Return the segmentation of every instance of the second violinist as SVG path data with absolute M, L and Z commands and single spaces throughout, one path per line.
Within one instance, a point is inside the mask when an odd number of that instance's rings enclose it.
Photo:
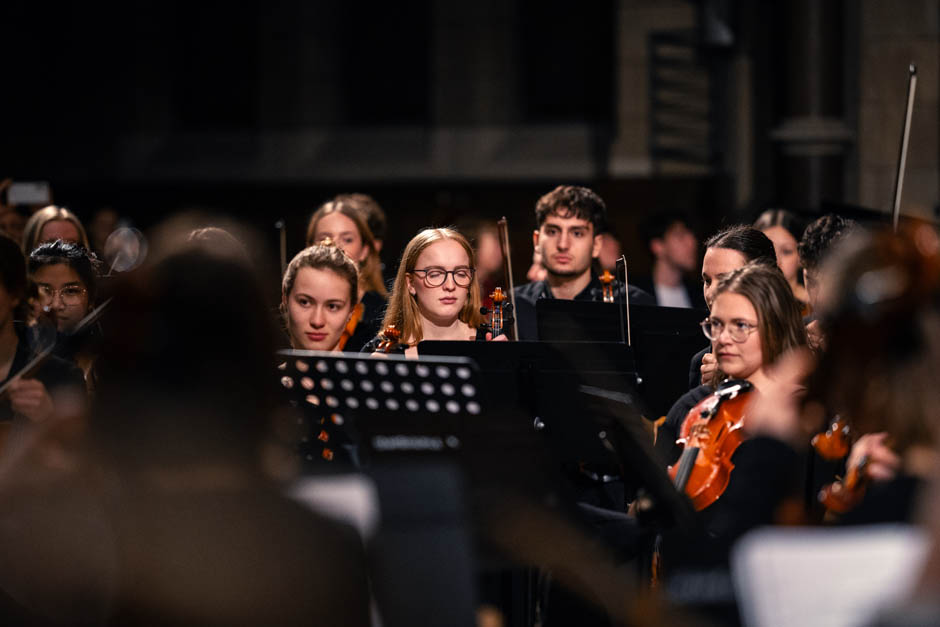
M 468 240 L 457 231 L 449 228 L 433 228 L 420 231 L 405 247 L 383 323 L 383 330 L 393 324 L 401 334 L 398 347 L 393 351 L 412 356 L 417 356 L 416 344 L 422 340 L 469 340 L 480 339 L 482 321 L 479 287 L 475 277 L 474 252 Z M 376 338 L 362 349 L 367 352 L 375 351 L 382 338 Z

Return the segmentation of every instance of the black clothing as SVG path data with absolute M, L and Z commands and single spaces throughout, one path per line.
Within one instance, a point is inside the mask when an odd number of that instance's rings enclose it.
M 361 300 L 363 311 L 362 317 L 357 325 L 353 334 L 346 343 L 343 350 L 349 352 L 359 352 L 372 338 L 376 337 L 381 330 L 381 324 L 385 314 L 387 303 L 386 299 L 377 292 L 369 291 L 364 294 Z
M 518 286 L 514 289 L 515 316 L 519 332 L 518 340 L 537 340 L 536 301 L 543 298 L 554 298 L 548 282 L 543 280 Z M 592 272 L 591 282 L 572 300 L 595 301 L 603 301 L 603 286 Z M 646 305 L 655 305 L 655 299 L 648 293 L 632 285 L 628 285 L 629 302 Z M 613 289 L 619 293 L 619 298 L 623 299 L 623 285 L 616 281 L 612 285 Z
M 664 422 L 658 427 L 656 436 L 655 449 L 660 457 L 660 461 L 664 462 L 664 467 L 675 463 L 681 453 L 682 449 L 676 443 L 680 429 L 689 411 L 705 398 L 715 391 L 709 386 L 701 385 L 692 389 L 677 400 L 670 409 Z
M 693 389 L 701 385 L 701 367 L 704 355 L 711 352 L 711 346 L 710 344 L 694 355 L 690 361 L 689 382 L 689 390 Z
M 691 308 L 705 310 L 707 309 L 700 281 L 683 277 L 681 285 L 687 295 Z M 632 278 L 632 284 L 651 295 L 658 305 L 659 305 L 652 276 L 642 276 L 637 278 Z
M 67 386 L 74 386 L 84 389 L 85 385 L 82 372 L 76 365 L 53 354 L 46 358 L 32 378 L 39 380 L 50 394 L 56 388 Z M 13 377 L 25 368 L 38 352 L 34 347 L 31 341 L 31 335 L 28 328 L 17 324 L 16 329 L 18 341 L 11 368 L 6 378 L 0 381 L 0 385 L 5 384 Z M 0 421 L 13 419 L 13 413 L 8 402 L 2 402 L 0 406 Z

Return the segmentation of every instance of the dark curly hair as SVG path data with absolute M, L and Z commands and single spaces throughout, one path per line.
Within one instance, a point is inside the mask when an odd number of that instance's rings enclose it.
M 828 214 L 819 218 L 807 226 L 798 245 L 798 253 L 802 267 L 811 272 L 815 272 L 831 249 L 833 245 L 859 226 L 854 220 L 844 218 L 835 214 Z
M 79 244 L 58 240 L 41 244 L 30 253 L 28 264 L 28 271 L 31 276 L 41 268 L 46 266 L 64 264 L 74 270 L 79 276 L 88 292 L 90 303 L 95 301 L 97 285 L 97 268 L 100 263 L 95 255 Z
M 563 218 L 578 218 L 589 221 L 593 226 L 595 236 L 607 231 L 607 210 L 604 201 L 593 191 L 585 187 L 562 185 L 541 197 L 538 201 L 535 209 L 536 227 L 540 229 L 549 215 L 556 215 Z
M 745 225 L 736 225 L 724 229 L 707 239 L 704 246 L 706 250 L 712 248 L 726 248 L 740 252 L 745 258 L 747 262 L 754 262 L 775 268 L 777 263 L 775 250 L 772 241 L 762 232 L 755 228 Z

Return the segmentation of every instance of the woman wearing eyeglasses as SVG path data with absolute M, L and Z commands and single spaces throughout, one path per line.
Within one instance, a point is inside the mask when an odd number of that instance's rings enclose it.
M 713 385 L 703 385 L 689 391 L 675 403 L 657 434 L 656 444 L 669 464 L 676 460 L 681 450 L 674 442 L 689 411 L 716 388 L 722 382 L 728 379 L 742 379 L 751 382 L 758 392 L 768 380 L 770 368 L 779 357 L 789 350 L 806 345 L 806 334 L 800 312 L 800 306 L 779 268 L 752 262 L 732 271 L 717 281 L 709 317 L 702 322 L 703 333 L 711 342 L 712 351 L 717 361 L 717 371 L 713 379 Z
M 416 344 L 422 340 L 475 340 L 481 323 L 479 287 L 475 279 L 474 252 L 468 240 L 457 231 L 449 228 L 436 228 L 422 230 L 407 245 L 404 251 L 382 326 L 382 330 L 393 324 L 401 333 L 398 351 L 410 356 L 417 356 Z M 364 351 L 374 351 L 383 338 L 378 337 L 365 346 Z
M 39 245 L 29 256 L 28 269 L 30 278 L 37 287 L 38 301 L 42 312 L 56 328 L 60 336 L 60 343 L 56 352 L 62 357 L 75 363 L 83 371 L 89 392 L 93 392 L 95 387 L 94 365 L 96 350 L 95 343 L 96 333 L 74 335 L 77 325 L 89 312 L 95 302 L 96 288 L 96 271 L 97 259 L 83 245 L 57 240 Z

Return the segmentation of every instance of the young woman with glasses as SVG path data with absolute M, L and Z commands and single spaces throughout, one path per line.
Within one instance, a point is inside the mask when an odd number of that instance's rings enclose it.
M 740 379 L 750 381 L 758 391 L 767 382 L 769 369 L 780 356 L 789 350 L 806 345 L 806 334 L 800 313 L 800 306 L 786 280 L 776 266 L 751 262 L 723 276 L 718 280 L 714 290 L 710 314 L 702 323 L 703 332 L 711 342 L 711 348 L 717 362 L 717 369 L 711 386 L 704 385 L 689 391 L 676 402 L 657 432 L 657 448 L 671 464 L 682 451 L 674 442 L 689 411 L 726 379 Z
M 81 245 L 60 240 L 41 244 L 31 252 L 28 262 L 29 277 L 36 286 L 41 311 L 55 327 L 60 336 L 60 343 L 56 354 L 77 364 L 84 374 L 89 391 L 94 391 L 94 363 L 97 350 L 95 345 L 97 337 L 96 332 L 82 333 L 80 337 L 75 335 L 76 326 L 89 312 L 94 305 L 96 293 L 96 267 L 98 262 L 94 255 Z
M 457 231 L 447 227 L 422 230 L 407 245 L 404 251 L 382 326 L 383 330 L 392 324 L 401 333 L 398 351 L 410 355 L 417 355 L 416 344 L 422 340 L 476 340 L 481 322 L 479 287 L 475 278 L 474 252 L 468 240 Z M 383 338 L 378 337 L 364 347 L 364 351 L 374 351 Z

